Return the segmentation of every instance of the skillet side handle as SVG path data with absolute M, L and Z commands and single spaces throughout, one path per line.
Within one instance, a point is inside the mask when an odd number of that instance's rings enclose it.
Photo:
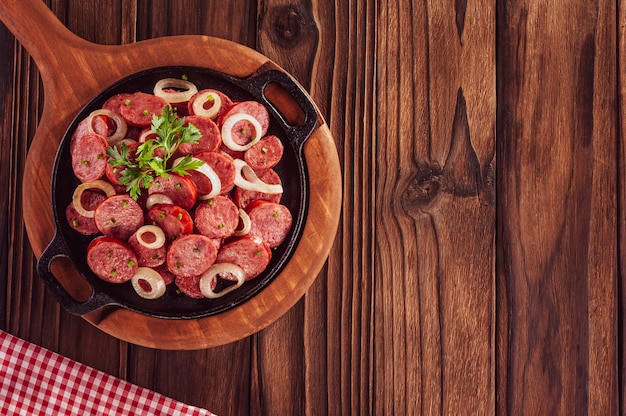
M 60 235 L 56 233 L 53 239 L 45 249 L 37 262 L 37 271 L 41 279 L 48 290 L 65 309 L 70 313 L 76 315 L 84 315 L 106 306 L 116 303 L 108 295 L 94 290 L 86 301 L 80 302 L 75 300 L 58 281 L 51 271 L 52 262 L 59 257 L 63 257 L 70 258 L 65 243 Z
M 317 108 L 308 94 L 300 84 L 286 72 L 275 69 L 271 69 L 257 74 L 247 80 L 247 86 L 252 93 L 268 108 L 272 111 L 285 130 L 289 132 L 290 138 L 297 148 L 301 150 L 306 140 L 317 126 L 323 122 Z M 283 114 L 279 108 L 273 103 L 268 95 L 268 88 L 273 84 L 278 84 L 284 91 L 288 93 L 291 99 L 299 108 L 302 112 L 304 119 L 300 122 L 296 124 L 291 124 Z
M 63 69 L 62 59 L 70 47 L 83 47 L 92 43 L 76 35 L 67 28 L 63 24 L 42 0 L 1 0 L 0 5 L 0 20 L 6 26 L 35 61 L 39 69 L 44 71 L 50 67 Z M 59 54 L 59 47 L 65 49 L 64 53 Z

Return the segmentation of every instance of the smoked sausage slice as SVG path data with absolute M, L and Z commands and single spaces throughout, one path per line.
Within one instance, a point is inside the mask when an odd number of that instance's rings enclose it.
M 95 275 L 108 282 L 115 283 L 122 283 L 130 280 L 137 270 L 138 266 L 138 262 L 134 251 L 124 242 L 116 238 L 105 236 L 99 236 L 94 239 L 88 247 L 87 254 L 87 261 L 88 265 Z

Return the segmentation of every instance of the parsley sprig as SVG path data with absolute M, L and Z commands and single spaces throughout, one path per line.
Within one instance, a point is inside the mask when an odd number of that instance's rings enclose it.
M 135 201 L 141 193 L 141 189 L 148 189 L 157 176 L 168 177 L 170 173 L 185 175 L 187 171 L 196 169 L 204 163 L 187 155 L 173 167 L 169 162 L 182 143 L 195 144 L 201 139 L 201 132 L 192 124 L 185 124 L 184 118 L 178 118 L 175 113 L 170 110 L 169 106 L 165 106 L 161 115 L 153 115 L 151 129 L 157 136 L 150 139 L 139 145 L 133 158 L 128 146 L 123 142 L 119 148 L 111 147 L 107 149 L 107 154 L 110 158 L 109 163 L 116 167 L 124 168 L 121 172 L 120 183 L 126 186 L 126 190 Z

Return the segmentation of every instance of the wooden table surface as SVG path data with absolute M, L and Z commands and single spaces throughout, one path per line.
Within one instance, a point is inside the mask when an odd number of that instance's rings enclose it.
M 127 0 L 93 1 L 44 0 L 70 31 L 92 42 L 115 45 L 168 35 L 203 34 L 228 39 L 254 48 L 286 69 L 307 89 L 319 107 L 336 142 L 343 175 L 343 204 L 338 233 L 327 263 L 305 296 L 287 313 L 264 330 L 239 341 L 214 348 L 189 351 L 156 350 L 120 341 L 61 308 L 40 283 L 24 226 L 21 186 L 25 161 L 45 101 L 37 67 L 11 33 L 0 23 L 0 124 L 2 207 L 0 251 L 0 329 L 132 382 L 221 415 L 510 414 L 625 414 L 624 308 L 626 251 L 624 151 L 626 12 L 624 1 L 432 1 L 284 1 Z

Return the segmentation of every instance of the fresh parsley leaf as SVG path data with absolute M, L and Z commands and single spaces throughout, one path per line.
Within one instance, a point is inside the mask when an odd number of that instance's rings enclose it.
M 198 143 L 201 138 L 201 134 L 198 128 L 192 124 L 185 124 L 184 118 L 178 118 L 175 112 L 171 111 L 169 106 L 165 106 L 161 115 L 153 115 L 151 129 L 158 136 L 150 139 L 138 146 L 131 160 L 130 148 L 126 144 L 122 143 L 119 148 L 113 147 L 107 149 L 110 165 L 125 167 L 121 172 L 120 183 L 126 186 L 127 191 L 133 199 L 137 200 L 141 193 L 141 189 L 148 189 L 157 176 L 167 177 L 172 172 L 182 176 L 204 164 L 204 162 L 197 160 L 193 160 L 191 155 L 187 155 L 176 166 L 171 167 L 169 162 L 171 158 L 177 151 L 181 144 L 187 143 L 192 144 Z

